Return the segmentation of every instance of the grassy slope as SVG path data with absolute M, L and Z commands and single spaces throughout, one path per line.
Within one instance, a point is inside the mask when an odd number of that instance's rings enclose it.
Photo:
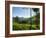
M 13 25 L 13 30 L 36 30 L 36 28 L 37 30 L 36 25 L 26 24 L 20 24 L 16 22 L 14 22 Z M 38 28 L 39 30 L 39 26 L 38 24 Z

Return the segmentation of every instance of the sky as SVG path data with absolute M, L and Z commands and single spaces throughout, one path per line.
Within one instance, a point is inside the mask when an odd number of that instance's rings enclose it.
M 32 8 L 28 8 L 22 7 L 13 7 L 12 10 L 12 16 L 15 17 L 17 16 L 20 17 L 28 18 L 32 16 L 36 15 L 34 11 L 33 12 Z

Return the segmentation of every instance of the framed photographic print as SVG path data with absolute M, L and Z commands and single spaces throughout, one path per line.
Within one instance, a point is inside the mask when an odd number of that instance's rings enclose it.
M 44 11 L 45 11 L 44 3 L 39 3 L 31 2 L 27 2 L 13 1 L 5 1 L 5 28 L 6 32 L 5 30 L 5 36 L 8 37 L 15 37 L 22 36 L 26 36 L 39 35 L 44 35 L 45 34 L 45 30 L 44 32 L 45 29 L 44 30 L 45 27 L 45 15 L 44 17 L 45 13 Z

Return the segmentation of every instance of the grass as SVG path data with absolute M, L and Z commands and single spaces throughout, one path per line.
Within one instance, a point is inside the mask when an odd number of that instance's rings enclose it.
M 39 24 L 37 29 L 36 25 L 32 25 L 28 23 L 24 24 L 16 23 L 18 22 L 13 22 L 13 30 L 33 30 L 40 29 L 40 25 Z
M 13 30 L 29 30 L 30 24 L 24 24 L 14 23 L 13 26 Z

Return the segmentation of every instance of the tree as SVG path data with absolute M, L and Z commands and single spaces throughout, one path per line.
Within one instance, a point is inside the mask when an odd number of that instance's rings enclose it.
M 36 14 L 35 19 L 36 17 L 35 21 L 36 27 L 37 30 L 39 23 L 40 19 L 39 21 L 40 14 L 39 12 L 38 14 L 39 10 L 38 8 L 32 8 L 33 10 Z
M 39 9 L 37 8 L 32 8 L 35 13 L 36 11 L 36 15 L 38 13 Z
M 18 23 L 19 18 L 17 15 L 15 18 L 16 23 L 17 21 Z

